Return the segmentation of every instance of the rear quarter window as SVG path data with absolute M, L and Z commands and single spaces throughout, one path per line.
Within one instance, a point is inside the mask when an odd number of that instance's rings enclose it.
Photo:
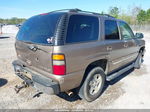
M 71 16 L 70 17 L 68 27 L 68 29 L 66 39 L 66 43 L 70 43 L 81 42 L 91 41 L 98 40 L 99 25 L 99 21 L 97 17 L 88 16 L 80 15 L 73 15 Z

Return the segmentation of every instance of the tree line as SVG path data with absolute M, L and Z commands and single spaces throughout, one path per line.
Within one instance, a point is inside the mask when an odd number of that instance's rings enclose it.
M 23 23 L 26 19 L 24 18 L 20 18 L 14 17 L 10 19 L 4 19 L 0 18 L 0 23 L 3 24 L 19 24 Z
M 141 25 L 150 24 L 150 9 L 144 10 L 139 7 L 135 7 L 126 12 L 124 11 L 123 11 L 117 7 L 110 7 L 108 13 L 112 16 L 116 17 L 116 18 L 124 20 L 130 24 L 133 25 Z

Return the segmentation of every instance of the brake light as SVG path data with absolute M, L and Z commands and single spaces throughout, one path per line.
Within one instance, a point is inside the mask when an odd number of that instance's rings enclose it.
M 48 13 L 41 13 L 43 14 L 38 14 L 41 15 L 48 15 Z
M 66 70 L 65 57 L 63 54 L 53 54 L 52 57 L 52 61 L 53 65 L 52 66 L 53 70 L 53 74 L 58 75 L 65 75 L 66 74 Z

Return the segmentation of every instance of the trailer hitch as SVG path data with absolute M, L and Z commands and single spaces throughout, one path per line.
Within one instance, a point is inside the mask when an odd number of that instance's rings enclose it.
M 28 82 L 23 81 L 20 85 L 16 85 L 14 89 L 16 92 L 17 93 L 19 93 L 21 89 L 29 87 L 30 84 L 26 83 Z M 41 93 L 42 94 L 44 93 L 42 92 L 38 90 L 37 89 L 37 93 L 33 95 L 33 98 L 38 97 L 40 97 Z
M 29 87 L 29 83 L 28 85 L 24 80 L 20 85 L 16 85 L 14 89 L 16 92 L 16 93 L 20 93 L 19 92 L 21 89 Z

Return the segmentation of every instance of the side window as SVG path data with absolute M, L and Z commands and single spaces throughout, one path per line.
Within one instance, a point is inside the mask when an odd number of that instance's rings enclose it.
M 128 24 L 127 24 L 124 22 L 119 22 L 119 26 L 122 39 L 129 39 L 134 38 L 134 35 L 131 29 Z
M 66 43 L 82 42 L 89 41 L 98 40 L 99 28 L 99 21 L 97 17 L 88 16 L 78 15 L 72 15 L 69 20 L 67 35 L 66 39 Z
M 114 40 L 119 39 L 119 33 L 118 29 L 117 22 L 112 20 L 105 20 L 105 39 L 108 40 Z

